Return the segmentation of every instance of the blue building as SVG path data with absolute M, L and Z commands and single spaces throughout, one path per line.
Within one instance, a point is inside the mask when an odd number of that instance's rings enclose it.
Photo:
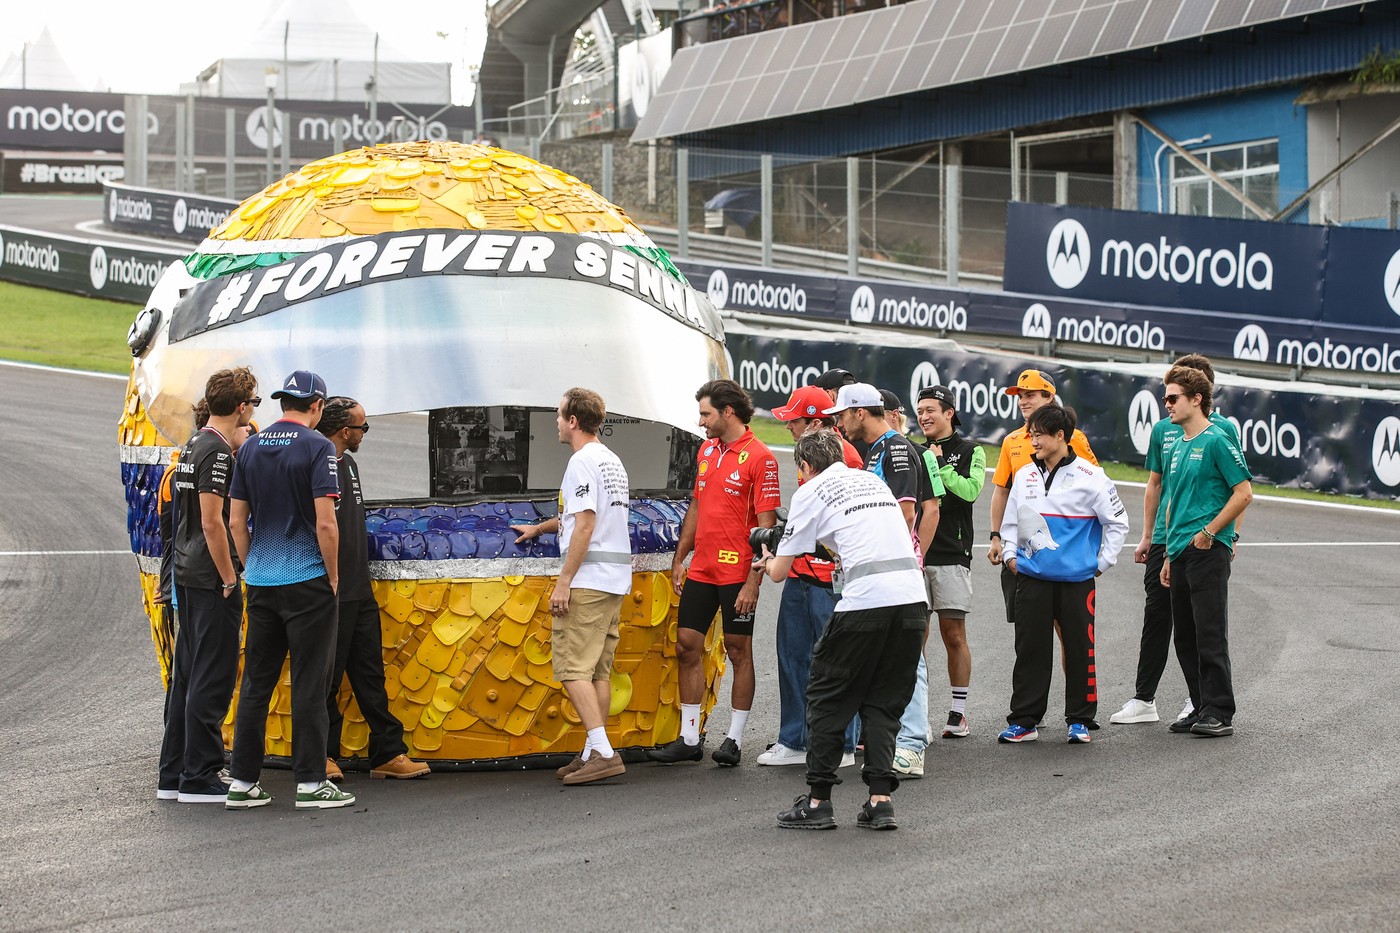
M 759 0 L 746 6 L 693 14 L 676 25 L 679 48 L 632 140 L 670 139 L 690 148 L 785 153 L 824 159 L 842 156 L 925 152 L 936 144 L 943 163 L 1008 170 L 1012 198 L 1088 203 L 1130 209 L 1214 216 L 1373 225 L 1393 224 L 1393 192 L 1400 192 L 1400 85 L 1382 82 L 1400 51 L 1400 0 L 925 0 L 889 5 L 840 0 L 820 4 Z M 1111 192 L 1034 194 L 1039 171 L 1112 178 Z M 799 10 L 818 8 L 827 16 L 795 25 Z M 741 27 L 696 29 L 721 20 Z

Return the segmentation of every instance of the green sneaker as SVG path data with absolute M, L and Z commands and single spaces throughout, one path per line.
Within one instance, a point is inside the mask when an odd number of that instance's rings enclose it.
M 225 803 L 226 809 L 244 809 L 264 806 L 272 802 L 273 797 L 264 790 L 259 783 L 255 783 L 252 787 L 245 791 L 229 790 Z
M 297 791 L 296 808 L 305 809 L 327 809 L 351 806 L 356 802 L 355 794 L 341 790 L 328 780 L 324 780 L 314 791 L 307 793 Z

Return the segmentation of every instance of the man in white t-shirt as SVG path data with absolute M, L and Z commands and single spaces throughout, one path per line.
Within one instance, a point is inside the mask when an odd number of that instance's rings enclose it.
M 767 547 L 754 565 L 776 582 L 785 579 L 795 558 L 823 547 L 837 558 L 833 585 L 839 595 L 834 614 L 814 652 L 807 692 L 808 716 L 807 781 L 810 791 L 777 817 L 780 828 L 829 829 L 836 828 L 830 797 L 841 761 L 847 724 L 859 712 L 866 741 L 862 775 L 870 794 L 857 819 L 858 827 L 886 830 L 897 828 L 890 796 L 900 782 L 894 767 L 895 741 L 902 715 L 913 693 L 927 619 L 927 606 L 921 568 L 901 506 L 886 483 L 872 473 L 845 466 L 840 438 L 828 429 L 803 435 L 795 444 L 794 457 L 804 482 L 793 497 L 788 522 L 774 556 Z
M 574 450 L 563 477 L 558 517 L 536 525 L 511 526 L 521 534 L 516 543 L 556 530 L 563 564 L 551 596 L 553 670 L 575 707 L 587 732 L 586 746 L 576 758 L 557 772 L 566 785 L 584 784 L 619 775 L 626 771 L 621 756 L 612 748 L 604 727 L 611 700 L 611 674 L 618 637 L 622 599 L 632 591 L 631 552 L 628 524 L 630 505 L 628 477 L 622 463 L 596 436 L 607 411 L 601 395 L 586 389 L 572 388 L 565 392 L 557 412 L 559 440 Z

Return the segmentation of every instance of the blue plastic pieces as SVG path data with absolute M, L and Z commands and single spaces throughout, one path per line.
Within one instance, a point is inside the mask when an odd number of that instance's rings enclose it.
M 371 561 L 515 558 L 555 558 L 559 556 L 557 536 L 549 533 L 519 545 L 510 525 L 539 523 L 558 514 L 557 499 L 550 498 L 532 501 L 479 503 L 463 506 L 384 507 L 370 510 L 365 518 Z M 127 504 L 127 526 L 133 552 L 153 558 L 161 557 L 157 503 L 158 488 L 166 468 L 163 464 L 121 464 L 121 473 Z M 633 499 L 628 521 L 633 554 L 650 554 L 675 550 L 688 500 Z

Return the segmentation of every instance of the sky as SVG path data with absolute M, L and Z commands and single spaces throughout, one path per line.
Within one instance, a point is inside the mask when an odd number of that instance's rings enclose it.
M 349 14 L 379 32 L 382 44 L 419 54 L 425 61 L 451 61 L 454 65 L 454 104 L 469 103 L 473 89 L 464 64 L 477 64 L 485 41 L 485 0 L 451 0 L 407 7 L 371 0 L 243 0 L 218 6 L 203 0 L 61 0 L 5 4 L 4 27 L 0 32 L 0 64 L 48 26 L 61 53 L 87 90 L 110 90 L 121 93 L 175 93 L 208 65 L 248 43 L 268 19 L 285 6 L 326 23 L 328 33 L 334 33 L 335 21 Z

